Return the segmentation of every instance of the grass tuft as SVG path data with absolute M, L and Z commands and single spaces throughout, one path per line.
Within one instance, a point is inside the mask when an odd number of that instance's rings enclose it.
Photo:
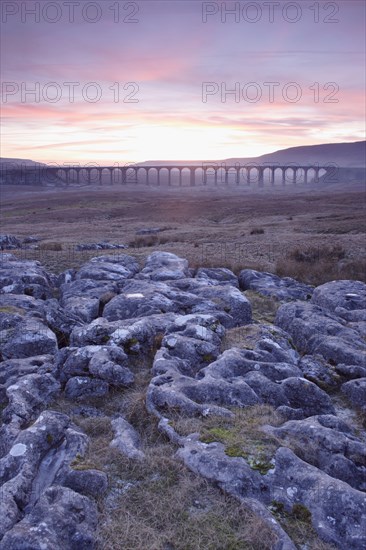
M 296 247 L 289 252 L 286 257 L 277 261 L 275 271 L 280 276 L 289 276 L 303 282 L 317 286 L 332 280 L 349 279 L 353 279 L 366 282 L 366 260 L 362 258 L 355 259 L 348 256 L 345 248 L 338 244 L 331 246 L 322 246 L 316 247 L 312 246 L 301 248 Z

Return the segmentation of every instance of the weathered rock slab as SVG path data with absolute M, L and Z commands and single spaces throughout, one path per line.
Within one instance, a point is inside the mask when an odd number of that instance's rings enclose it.
M 2 550 L 28 550 L 32 549 L 75 550 L 92 550 L 95 545 L 94 531 L 96 527 L 98 514 L 96 504 L 89 499 L 65 487 L 54 486 L 47 489 L 33 509 L 27 516 L 6 533 L 1 543 Z
M 312 297 L 313 287 L 299 282 L 289 277 L 284 277 L 282 278 L 274 274 L 265 272 L 261 272 L 250 269 L 246 269 L 241 271 L 238 278 L 240 287 L 243 290 L 253 290 L 265 296 L 273 297 L 280 301 L 299 300 L 308 300 Z
M 366 544 L 366 497 L 365 493 L 355 490 L 346 483 L 329 476 L 317 468 L 308 464 L 300 459 L 289 449 L 282 447 L 277 452 L 275 456 L 275 469 L 272 474 L 268 475 L 271 487 L 271 500 L 284 503 L 286 511 L 291 511 L 294 504 L 300 504 L 308 509 L 311 514 L 311 521 L 314 528 L 323 539 L 334 544 L 338 547 L 353 550 L 362 550 Z

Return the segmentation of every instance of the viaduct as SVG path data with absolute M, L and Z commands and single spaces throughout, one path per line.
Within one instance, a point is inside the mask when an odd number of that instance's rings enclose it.
M 43 165 L 15 167 L 14 165 L 1 169 L 2 180 L 8 183 L 28 184 L 56 183 L 63 182 L 67 187 L 70 183 L 92 185 L 113 184 L 117 183 L 127 185 L 139 183 L 161 185 L 163 179 L 165 185 L 171 186 L 174 178 L 179 187 L 183 185 L 183 180 L 190 186 L 213 184 L 229 184 L 229 179 L 238 185 L 242 184 L 264 186 L 265 177 L 270 184 L 274 185 L 276 179 L 282 182 L 282 185 L 313 182 L 318 183 L 320 175 L 329 175 L 335 171 L 334 166 L 304 165 L 255 165 L 255 164 L 228 166 L 224 164 L 206 164 L 200 165 L 163 165 L 155 166 L 151 165 L 105 166 L 63 166 L 59 167 Z

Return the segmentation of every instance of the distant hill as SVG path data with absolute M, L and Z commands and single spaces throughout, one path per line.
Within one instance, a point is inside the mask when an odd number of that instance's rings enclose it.
M 277 151 L 254 158 L 236 158 L 226 159 L 225 162 L 229 164 L 251 162 L 260 163 L 272 163 L 270 162 L 285 163 L 307 164 L 317 163 L 321 164 L 334 163 L 341 167 L 366 167 L 366 141 L 360 141 L 358 142 L 346 143 L 326 144 L 307 146 L 294 147 Z
M 148 161 L 137 164 L 142 165 L 160 166 L 158 165 L 177 166 L 187 164 L 196 165 L 198 166 L 208 162 L 217 163 L 225 163 L 229 165 L 235 165 L 235 163 L 245 164 L 251 162 L 256 164 L 273 163 L 292 163 L 308 165 L 317 163 L 323 165 L 330 163 L 335 163 L 341 167 L 353 167 L 357 168 L 366 167 L 366 141 L 357 141 L 359 142 L 327 144 L 294 147 L 277 151 L 256 157 L 241 157 L 218 160 L 186 161 Z
M 16 168 L 23 166 L 43 166 L 46 164 L 42 163 L 33 161 L 28 159 L 12 158 L 6 158 L 2 157 L 4 158 L 0 158 L 0 164 L 2 168 L 6 167 L 7 165 L 10 169 L 11 167 Z
M 33 161 L 29 159 L 13 158 L 4 158 L 0 158 L 0 185 L 47 185 L 47 181 L 44 180 L 43 174 L 43 167 L 47 166 L 46 164 Z M 53 184 L 58 185 L 62 183 L 61 178 L 55 178 Z

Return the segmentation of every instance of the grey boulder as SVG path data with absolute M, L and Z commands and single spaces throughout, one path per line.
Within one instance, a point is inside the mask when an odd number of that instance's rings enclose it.
M 279 301 L 302 300 L 308 300 L 312 297 L 313 287 L 297 281 L 289 277 L 285 277 L 281 278 L 273 273 L 261 272 L 250 269 L 246 269 L 241 271 L 238 278 L 240 287 L 243 290 L 254 290 L 260 294 L 278 299 Z
M 68 488 L 58 486 L 54 486 L 49 488 L 44 492 L 32 511 L 9 531 L 5 535 L 1 543 L 2 550 L 39 550 L 43 549 L 62 550 L 92 550 L 95 545 L 94 531 L 96 527 L 98 514 L 96 504 L 88 498 L 77 493 Z
M 98 398 L 103 397 L 107 395 L 109 391 L 109 384 L 104 381 L 87 377 L 76 376 L 69 379 L 65 387 L 65 397 L 72 400 L 86 400 L 90 398 Z
M 309 510 L 311 514 L 311 523 L 318 534 L 326 541 L 334 544 L 338 547 L 353 550 L 364 550 L 366 543 L 366 494 L 351 487 L 346 483 L 328 475 L 317 468 L 308 464 L 300 459 L 289 449 L 282 447 L 275 453 L 275 470 L 266 476 L 271 486 L 271 499 L 283 503 L 287 511 L 291 511 L 295 504 L 300 504 Z
M 120 453 L 128 457 L 128 458 L 140 460 L 146 458 L 141 448 L 141 441 L 139 436 L 135 429 L 122 417 L 116 417 L 112 422 L 112 427 L 115 435 L 110 445 L 112 448 L 116 448 Z
M 366 412 L 366 377 L 348 381 L 343 384 L 341 388 L 342 393 L 347 397 L 351 405 L 356 408 L 362 409 Z
M 155 281 L 162 281 L 179 279 L 184 278 L 190 275 L 188 267 L 188 261 L 168 252 L 153 252 L 147 259 L 145 266 L 141 271 L 138 278 L 146 278 Z

